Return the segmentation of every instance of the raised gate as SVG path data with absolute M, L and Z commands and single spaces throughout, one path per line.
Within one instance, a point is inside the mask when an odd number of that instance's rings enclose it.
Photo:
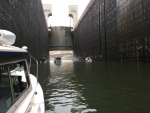
M 55 27 L 51 27 L 50 40 L 49 49 L 50 51 L 63 50 L 73 50 L 73 37 L 71 33 L 71 29 L 70 27 L 66 27 L 59 26 Z

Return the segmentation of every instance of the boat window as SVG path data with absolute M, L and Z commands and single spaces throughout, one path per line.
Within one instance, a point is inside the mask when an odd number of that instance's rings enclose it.
M 24 61 L 19 61 L 21 62 L 17 62 L 15 63 L 9 64 L 9 68 L 11 77 L 12 88 L 13 86 L 14 99 L 16 100 L 24 90 L 28 87 L 27 78 L 26 79 L 27 72 L 26 68 L 25 63 Z
M 0 111 L 1 113 L 5 113 L 10 107 L 13 103 L 13 100 L 11 90 L 10 82 L 8 69 L 7 65 L 3 65 L 5 66 L 0 66 Z
M 4 113 L 7 112 L 8 109 L 12 106 L 21 95 L 29 86 L 29 80 L 27 72 L 27 69 L 25 61 L 18 61 L 18 62 L 6 64 L 4 65 L 0 65 L 0 112 Z

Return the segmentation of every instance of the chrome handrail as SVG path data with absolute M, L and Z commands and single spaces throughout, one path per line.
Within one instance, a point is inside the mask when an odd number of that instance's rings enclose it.
M 36 73 L 37 83 L 38 85 L 38 61 L 30 54 L 29 53 L 30 59 L 30 67 L 31 65 L 31 57 L 34 61 L 35 60 L 37 67 Z

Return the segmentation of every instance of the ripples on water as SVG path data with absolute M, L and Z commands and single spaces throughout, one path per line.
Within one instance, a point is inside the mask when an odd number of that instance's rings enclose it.
M 149 90 L 150 84 L 150 64 L 140 63 L 132 63 L 110 62 L 102 62 L 104 63 L 96 62 L 91 63 L 79 62 L 64 62 L 60 65 L 56 65 L 52 62 L 45 64 L 40 64 L 39 80 L 42 86 L 44 92 L 45 98 L 46 113 L 92 113 L 90 112 L 99 113 L 150 113 L 149 104 L 150 106 L 150 88 Z

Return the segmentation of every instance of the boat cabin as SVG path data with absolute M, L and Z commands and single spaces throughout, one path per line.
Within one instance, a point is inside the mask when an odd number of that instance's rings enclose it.
M 38 84 L 36 77 L 30 74 L 29 69 L 28 62 L 30 58 L 30 57 L 27 51 L 21 48 L 11 46 L 14 42 L 13 38 L 15 38 L 15 35 L 12 33 L 4 30 L 0 30 L 0 112 L 3 113 L 24 113 L 28 111 L 31 112 L 29 111 L 33 112 L 32 110 L 31 102 L 33 102 L 33 100 L 37 87 L 40 87 L 36 85 Z M 40 107 L 41 111 L 45 112 L 44 111 L 44 107 Z M 44 104 L 40 105 L 43 106 Z M 43 96 L 43 95 L 44 94 L 40 95 Z M 36 111 L 34 112 L 35 113 L 36 113 Z

